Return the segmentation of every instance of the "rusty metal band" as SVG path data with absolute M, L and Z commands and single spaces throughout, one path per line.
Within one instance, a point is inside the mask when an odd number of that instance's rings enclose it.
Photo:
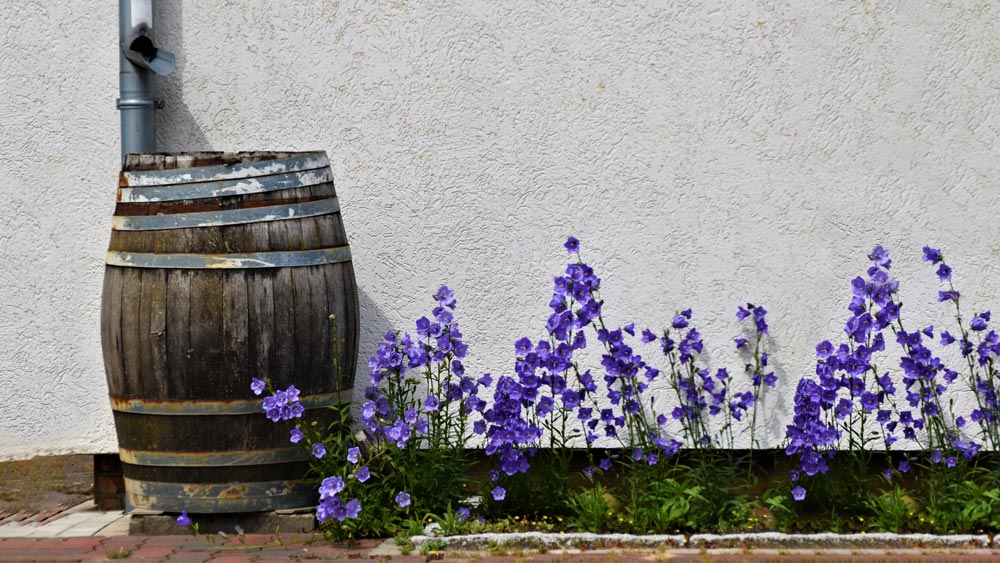
M 110 396 L 111 409 L 118 412 L 151 415 L 181 416 L 196 415 L 238 415 L 263 413 L 262 399 L 222 401 L 177 401 L 132 399 Z M 300 396 L 299 401 L 306 410 L 323 408 L 352 401 L 353 389 L 347 389 L 335 392 Z
M 131 450 L 124 448 L 119 448 L 119 454 L 122 461 L 129 464 L 147 466 L 188 467 L 220 467 L 276 464 L 301 461 L 309 459 L 309 454 L 304 448 L 298 447 L 281 448 L 250 451 L 220 452 L 178 452 Z
M 268 481 L 245 483 L 169 483 L 137 480 L 124 477 L 125 489 L 134 507 L 170 512 L 208 513 L 227 512 L 253 512 L 310 506 L 315 504 L 317 493 L 311 480 Z
M 112 229 L 118 231 L 138 231 L 179 229 L 209 227 L 285 220 L 324 215 L 339 212 L 339 202 L 335 197 L 319 200 L 300 203 L 215 211 L 141 216 L 115 216 L 112 220 Z
M 122 187 L 118 190 L 120 202 L 131 203 L 140 203 L 203 199 L 263 193 L 313 186 L 333 182 L 332 173 L 328 167 L 319 169 L 229 180 L 210 182 L 191 183 L 163 186 L 133 187 Z
M 253 176 L 276 174 L 320 168 L 329 166 L 329 160 L 324 152 L 312 152 L 293 157 L 245 162 L 232 165 L 222 165 L 168 170 L 126 171 L 122 173 L 123 178 L 128 186 L 149 186 L 218 181 Z
M 107 251 L 106 265 L 124 267 L 168 269 L 237 269 L 260 268 L 303 267 L 349 262 L 352 258 L 349 246 L 303 251 L 296 251 L 220 254 L 186 254 L 178 253 L 170 254 L 136 253 L 121 251 Z

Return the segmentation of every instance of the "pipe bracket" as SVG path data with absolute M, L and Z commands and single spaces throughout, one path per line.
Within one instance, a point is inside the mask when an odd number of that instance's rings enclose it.
M 122 99 L 118 98 L 116 101 L 116 107 L 118 110 L 127 109 L 165 109 L 165 103 L 163 99 L 158 98 L 154 99 L 150 98 L 136 98 Z

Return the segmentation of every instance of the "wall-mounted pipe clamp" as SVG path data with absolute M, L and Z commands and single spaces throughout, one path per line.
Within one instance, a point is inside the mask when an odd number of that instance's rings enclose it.
M 120 110 L 123 109 L 164 109 L 165 103 L 162 98 L 148 99 L 149 98 L 124 99 L 116 98 L 116 108 Z

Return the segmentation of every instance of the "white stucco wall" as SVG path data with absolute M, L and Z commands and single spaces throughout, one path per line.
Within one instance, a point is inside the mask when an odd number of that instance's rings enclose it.
M 919 258 L 924 243 L 943 247 L 967 304 L 974 310 L 1000 304 L 1000 11 L 992 2 L 672 2 L 470 2 L 158 1 L 159 42 L 178 54 L 178 72 L 158 84 L 168 108 L 158 115 L 162 150 L 326 150 L 330 154 L 357 270 L 364 320 L 361 365 L 386 327 L 404 327 L 431 308 L 431 293 L 443 282 L 455 288 L 472 372 L 511 370 L 514 338 L 541 336 L 553 277 L 566 259 L 561 244 L 569 233 L 583 240 L 585 258 L 599 270 L 609 320 L 660 327 L 682 307 L 693 307 L 714 366 L 740 367 L 730 351 L 736 305 L 748 300 L 768 307 L 783 390 L 771 422 L 770 443 L 780 442 L 796 376 L 811 372 L 815 342 L 840 337 L 851 278 L 865 270 L 865 254 L 878 242 L 890 248 L 912 327 L 945 318 L 946 309 L 935 303 L 936 277 Z M 0 460 L 46 453 L 113 451 L 116 447 L 103 373 L 98 325 L 100 289 L 118 166 L 116 3 L 0 0 L 0 182 L 5 220 L 0 225 Z

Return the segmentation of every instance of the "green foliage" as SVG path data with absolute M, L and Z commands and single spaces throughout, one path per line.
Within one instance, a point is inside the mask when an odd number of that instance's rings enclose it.
M 567 519 L 567 526 L 572 530 L 595 533 L 608 531 L 614 514 L 609 502 L 609 495 L 599 482 L 592 482 L 591 486 L 582 490 L 571 493 L 566 500 L 566 505 L 569 511 L 569 515 Z
M 107 559 L 115 560 L 122 559 L 126 559 L 130 557 L 132 553 L 128 548 L 124 547 L 119 547 L 119 548 L 106 552 Z
M 917 493 L 924 507 L 919 519 L 919 527 L 929 531 L 934 530 L 953 533 L 995 531 L 1000 529 L 1000 490 L 992 474 L 984 469 L 975 467 L 962 460 L 953 468 L 946 468 L 934 464 L 921 467 L 925 474 L 924 485 Z
M 479 484 L 479 495 L 484 501 L 480 509 L 481 514 L 491 520 L 501 520 L 512 516 L 525 517 L 531 520 L 538 520 L 544 517 L 552 518 L 569 515 L 565 500 L 572 491 L 574 482 L 572 478 L 573 472 L 572 451 L 567 448 L 538 450 L 532 460 L 532 469 L 527 473 L 519 473 L 509 477 L 501 473 L 498 483 L 483 478 Z M 503 501 L 494 501 L 490 490 L 499 483 L 506 489 L 506 495 Z
M 692 508 L 705 502 L 700 486 L 686 486 L 671 478 L 643 483 L 642 480 L 629 476 L 624 479 L 628 494 L 624 509 L 624 515 L 630 521 L 635 532 L 652 534 L 673 533 L 683 530 L 695 529 L 697 525 Z
M 795 510 L 789 507 L 789 503 L 794 502 L 787 491 L 782 491 L 768 490 L 762 495 L 761 500 L 763 504 L 762 514 L 769 514 L 774 520 L 774 529 L 787 534 L 794 526 L 796 514 Z
M 401 531 L 395 535 L 394 539 L 395 545 L 399 548 L 402 555 L 407 555 L 412 551 L 414 546 L 411 537 L 416 534 L 411 534 L 405 531 Z
M 991 487 L 984 487 L 968 481 L 965 485 L 965 506 L 962 510 L 964 529 L 980 531 L 990 530 L 994 532 L 1000 529 L 1000 489 Z
M 866 499 L 865 503 L 872 515 L 871 524 L 877 531 L 899 533 L 907 530 L 914 514 L 914 501 L 906 495 L 899 485 L 895 485 L 892 489 Z
M 709 450 L 698 454 L 692 467 L 678 464 L 677 469 L 682 471 L 686 476 L 684 480 L 698 489 L 699 494 L 693 506 L 694 515 L 693 524 L 702 529 L 716 529 L 727 532 L 741 530 L 753 511 L 748 505 L 747 489 L 754 484 L 749 459 L 739 459 L 733 450 Z
M 450 502 L 441 514 L 428 514 L 427 518 L 439 527 L 439 533 L 446 536 L 456 535 L 464 533 L 469 530 L 468 519 L 463 519 L 459 517 L 457 511 L 453 511 Z
M 426 555 L 433 552 L 441 551 L 444 547 L 444 543 L 439 540 L 431 540 L 421 546 L 420 553 L 422 555 Z

